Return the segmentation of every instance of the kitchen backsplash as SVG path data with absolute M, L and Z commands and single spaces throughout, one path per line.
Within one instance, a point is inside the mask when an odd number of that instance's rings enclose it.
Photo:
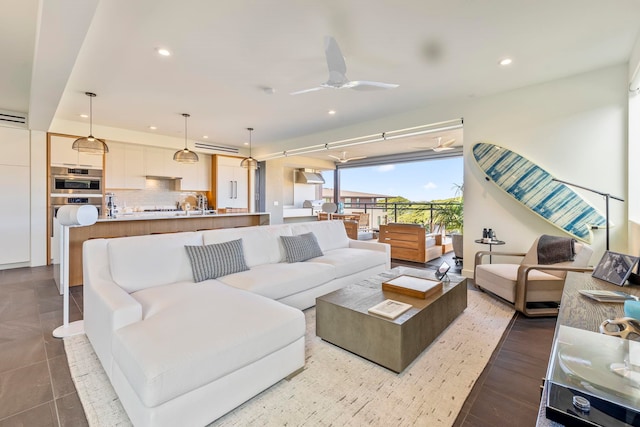
M 171 207 L 175 208 L 177 203 L 183 201 L 186 196 L 198 194 L 195 192 L 175 191 L 175 182 L 170 180 L 146 179 L 145 190 L 127 190 L 125 189 L 107 190 L 107 192 L 113 192 L 116 197 L 116 204 L 120 210 L 126 207 L 135 209 L 136 208 L 146 209 L 161 208 L 166 209 Z

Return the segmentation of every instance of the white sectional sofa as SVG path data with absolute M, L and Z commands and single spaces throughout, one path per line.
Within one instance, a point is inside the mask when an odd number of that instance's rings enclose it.
M 93 240 L 86 241 L 83 248 L 84 282 L 84 316 L 86 333 L 132 422 L 137 426 L 202 426 L 214 420 L 304 366 L 304 343 L 305 321 L 301 310 L 315 305 L 315 298 L 390 268 L 390 245 L 348 239 L 342 221 L 315 222 Z M 246 270 L 196 283 L 186 246 L 211 245 L 241 239 Z M 280 236 L 296 236 L 312 231 L 323 254 L 303 262 L 288 263 Z

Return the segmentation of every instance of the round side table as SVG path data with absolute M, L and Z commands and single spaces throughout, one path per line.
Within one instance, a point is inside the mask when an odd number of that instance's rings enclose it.
M 482 239 L 477 239 L 476 238 L 475 243 L 489 245 L 489 252 L 493 251 L 492 250 L 492 246 L 495 245 L 503 245 L 507 242 L 500 240 L 491 240 L 487 242 L 486 242 Z M 491 254 L 489 258 L 491 264 L 492 262 L 492 257 Z

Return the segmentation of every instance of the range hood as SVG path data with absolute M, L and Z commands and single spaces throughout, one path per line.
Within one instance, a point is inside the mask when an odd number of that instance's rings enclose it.
M 321 174 L 316 172 L 301 169 L 296 171 L 295 178 L 295 183 L 314 184 L 324 184 L 325 182 Z

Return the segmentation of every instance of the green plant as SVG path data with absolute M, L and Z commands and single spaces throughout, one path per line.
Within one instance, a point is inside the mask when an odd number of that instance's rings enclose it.
M 433 223 L 441 228 L 444 227 L 447 232 L 452 232 L 456 231 L 462 234 L 463 232 L 463 184 L 454 184 L 455 192 L 455 197 L 446 200 L 434 214 L 433 219 Z

